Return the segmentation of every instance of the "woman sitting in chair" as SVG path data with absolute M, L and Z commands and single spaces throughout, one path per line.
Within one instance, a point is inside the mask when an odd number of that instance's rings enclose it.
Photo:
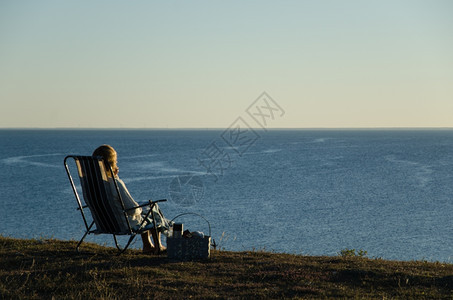
M 123 181 L 118 176 L 119 169 L 117 165 L 117 154 L 113 147 L 109 145 L 102 145 L 95 150 L 92 155 L 102 157 L 105 161 L 109 163 L 114 175 L 114 179 L 116 180 L 118 188 L 126 210 L 130 208 L 136 207 L 140 205 L 132 198 Z M 143 253 L 158 254 L 163 252 L 166 250 L 161 241 L 161 233 L 155 227 L 169 225 L 167 220 L 159 213 L 159 210 L 156 203 L 152 211 L 158 212 L 155 216 L 156 225 L 153 228 L 141 234 L 141 236 L 143 243 Z M 128 217 L 131 227 L 138 226 L 142 223 L 144 215 L 147 214 L 141 208 L 129 210 Z M 150 231 L 155 244 L 155 246 L 150 238 Z M 117 197 L 117 192 L 112 193 Z

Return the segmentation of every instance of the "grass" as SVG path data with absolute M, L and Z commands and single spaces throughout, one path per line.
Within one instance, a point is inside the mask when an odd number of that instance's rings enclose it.
M 381 299 L 398 298 L 438 298 L 452 299 L 453 285 L 453 264 L 413 261 L 407 262 L 372 259 L 357 255 L 353 256 L 317 257 L 261 252 L 244 252 L 212 251 L 210 260 L 191 262 L 170 261 L 164 256 L 147 256 L 136 250 L 129 250 L 121 256 L 116 256 L 116 249 L 88 243 L 84 243 L 80 254 L 75 252 L 76 241 L 43 240 L 28 240 L 0 237 L 0 299 L 139 299 L 143 298 L 172 299 L 200 298 L 204 299 L 263 298 L 377 298 Z

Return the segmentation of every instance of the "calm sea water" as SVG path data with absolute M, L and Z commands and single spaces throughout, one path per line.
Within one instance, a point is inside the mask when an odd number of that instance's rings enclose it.
M 0 235 L 24 238 L 52 237 L 65 240 L 80 239 L 83 233 L 83 224 L 63 166 L 63 158 L 69 154 L 90 155 L 98 145 L 106 143 L 115 147 L 119 154 L 120 175 L 136 200 L 169 198 L 161 207 L 169 219 L 183 212 L 195 212 L 204 216 L 210 223 L 213 237 L 222 248 L 229 250 L 248 250 L 252 249 L 314 255 L 335 255 L 342 249 L 362 249 L 368 251 L 368 256 L 402 260 L 452 261 L 453 231 L 452 219 L 453 205 L 453 130 L 280 130 L 256 131 L 243 140 L 221 130 L 0 130 Z M 207 223 L 195 216 L 180 217 L 186 228 L 208 232 Z M 110 236 L 88 236 L 87 241 L 111 245 Z M 133 247 L 139 248 L 141 243 L 138 238 Z

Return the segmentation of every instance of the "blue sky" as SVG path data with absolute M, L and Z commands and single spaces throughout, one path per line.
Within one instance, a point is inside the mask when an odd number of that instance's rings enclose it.
M 0 127 L 57 127 L 226 128 L 265 90 L 285 111 L 285 115 L 272 123 L 272 127 L 311 128 L 316 127 L 453 127 L 453 1 L 150 1 L 4 1 L 0 2 Z

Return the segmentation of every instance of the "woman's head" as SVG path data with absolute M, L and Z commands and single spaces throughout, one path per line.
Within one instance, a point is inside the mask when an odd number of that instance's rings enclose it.
M 99 156 L 103 158 L 104 160 L 108 162 L 113 171 L 114 175 L 118 175 L 119 169 L 117 165 L 117 154 L 113 147 L 109 145 L 102 145 L 95 149 L 95 150 L 92 155 L 93 156 Z

